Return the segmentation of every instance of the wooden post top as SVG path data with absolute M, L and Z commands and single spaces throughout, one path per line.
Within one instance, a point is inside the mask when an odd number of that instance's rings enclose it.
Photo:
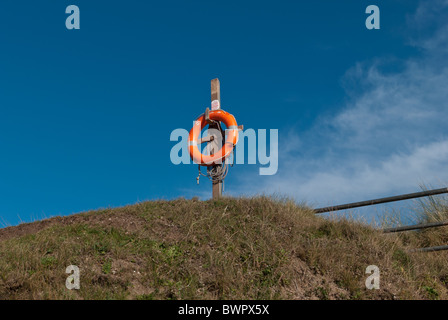
M 218 78 L 216 78 L 211 80 L 211 101 L 218 100 L 220 103 L 220 83 Z

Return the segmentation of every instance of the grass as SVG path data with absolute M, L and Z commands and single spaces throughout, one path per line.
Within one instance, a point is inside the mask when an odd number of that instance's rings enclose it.
M 141 300 L 166 299 L 448 299 L 448 265 L 445 253 L 409 253 L 410 248 L 432 245 L 448 239 L 443 230 L 386 235 L 375 229 L 351 219 L 325 219 L 317 216 L 308 208 L 287 200 L 276 200 L 264 197 L 248 199 L 225 198 L 218 201 L 177 200 L 144 202 L 122 208 L 94 211 L 72 216 L 50 219 L 44 223 L 35 223 L 0 230 L 0 299 L 136 299 Z M 381 275 L 380 290 L 369 290 L 365 288 L 366 268 L 370 265 L 378 265 Z M 69 290 L 64 286 L 68 275 L 64 272 L 69 264 L 80 267 L 81 289 Z M 436 237 L 430 232 L 439 232 Z

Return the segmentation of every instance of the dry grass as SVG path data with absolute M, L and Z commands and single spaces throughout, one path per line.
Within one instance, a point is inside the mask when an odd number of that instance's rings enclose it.
M 177 200 L 145 202 L 121 208 L 96 211 L 15 227 L 0 229 L 0 298 L 5 299 L 447 299 L 448 271 L 446 253 L 408 253 L 408 249 L 448 240 L 431 234 L 434 230 L 421 233 L 384 234 L 363 224 L 348 219 L 330 220 L 315 216 L 310 209 L 286 200 L 274 200 L 264 197 L 249 199 L 225 199 L 218 201 Z M 67 290 L 65 268 L 70 265 L 77 265 L 81 272 L 81 290 Z M 368 265 L 377 265 L 381 273 L 380 290 L 365 289 L 366 269 Z

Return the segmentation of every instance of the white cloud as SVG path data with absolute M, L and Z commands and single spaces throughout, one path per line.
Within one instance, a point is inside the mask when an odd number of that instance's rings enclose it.
M 415 28 L 423 26 L 432 33 L 412 42 L 422 50 L 422 55 L 401 62 L 400 71 L 392 73 L 383 71 L 389 61 L 378 59 L 373 63 L 356 64 L 345 76 L 345 83 L 357 84 L 346 88 L 353 94 L 347 104 L 341 107 L 338 113 L 317 120 L 312 129 L 299 137 L 293 132 L 279 138 L 280 147 L 284 147 L 279 156 L 279 173 L 272 177 L 257 177 L 257 184 L 250 183 L 237 192 L 246 192 L 258 184 L 258 189 L 249 191 L 255 193 L 278 193 L 290 195 L 299 200 L 306 200 L 318 205 L 334 204 L 408 192 L 417 191 L 420 183 L 426 183 L 435 186 L 448 182 L 448 68 L 446 64 L 448 60 L 448 0 L 423 2 L 414 15 L 407 20 Z M 436 27 L 432 31 L 430 27 L 430 21 L 436 21 Z M 300 151 L 300 155 L 292 154 L 295 149 Z

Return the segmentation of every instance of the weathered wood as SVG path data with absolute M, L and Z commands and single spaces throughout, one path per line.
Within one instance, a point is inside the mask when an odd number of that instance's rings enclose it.
M 218 101 L 219 105 L 221 105 L 220 90 L 220 83 L 218 78 L 211 80 L 211 102 Z M 221 149 L 224 137 L 219 137 L 212 133 L 210 133 L 214 138 L 210 143 L 210 154 L 214 154 L 216 152 Z M 212 195 L 213 199 L 219 199 L 222 195 L 222 181 L 212 181 Z M 219 130 L 217 124 L 212 123 L 209 125 L 209 129 L 214 129 Z
M 212 123 L 212 120 L 210 120 L 209 115 L 210 109 L 208 108 L 206 108 L 204 116 L 205 117 L 205 121 L 209 124 Z
M 220 93 L 220 83 L 218 78 L 216 78 L 211 80 L 211 101 L 217 100 L 217 101 L 221 102 Z
M 197 144 L 201 144 L 206 142 L 210 142 L 214 140 L 214 136 L 209 136 L 199 139 L 199 143 Z

